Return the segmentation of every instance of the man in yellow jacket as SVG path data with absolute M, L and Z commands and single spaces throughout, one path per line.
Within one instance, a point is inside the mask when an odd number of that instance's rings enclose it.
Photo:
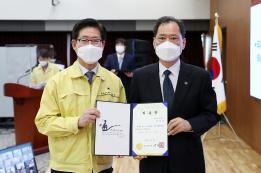
M 38 58 L 37 58 L 39 65 L 33 69 L 31 76 L 31 82 L 32 88 L 40 89 L 44 88 L 44 87 L 49 79 L 53 76 L 60 71 L 57 65 L 54 64 L 49 62 L 50 60 L 50 55 L 48 50 L 46 49 L 40 49 Z
M 83 173 L 112 173 L 112 157 L 108 156 L 94 156 L 94 133 L 95 135 L 94 124 L 95 120 L 100 116 L 100 112 L 95 107 L 96 100 L 116 102 L 124 102 L 126 101 L 124 88 L 119 78 L 111 72 L 102 67 L 98 62 L 102 55 L 106 37 L 106 31 L 104 27 L 94 19 L 85 19 L 78 22 L 74 27 L 72 33 L 72 46 L 78 57 L 77 61 L 71 66 L 56 75 L 48 81 L 43 93 L 39 111 L 35 119 L 35 122 L 39 132 L 48 136 L 50 155 L 51 160 L 50 163 L 52 173 L 70 172 Z

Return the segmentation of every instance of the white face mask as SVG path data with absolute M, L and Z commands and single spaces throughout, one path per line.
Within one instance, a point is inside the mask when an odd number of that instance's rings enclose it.
M 103 49 L 103 48 L 91 45 L 90 43 L 89 45 L 83 46 L 78 48 L 77 52 L 77 56 L 81 58 L 85 63 L 90 64 L 94 64 L 102 57 Z
M 120 45 L 116 45 L 115 48 L 117 53 L 120 54 L 124 53 L 125 51 L 125 46 Z
M 39 59 L 39 65 L 42 67 L 46 67 L 48 63 L 48 61 L 40 61 Z
M 182 52 L 182 51 L 181 47 L 175 44 L 168 41 L 164 41 L 166 42 L 159 44 L 161 45 L 156 46 L 156 49 L 155 50 L 157 55 L 161 60 L 169 62 L 178 59 Z

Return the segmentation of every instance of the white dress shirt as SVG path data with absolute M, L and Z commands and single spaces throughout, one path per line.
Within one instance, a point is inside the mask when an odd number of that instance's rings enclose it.
M 164 101 L 163 88 L 163 82 L 165 77 L 164 72 L 166 70 L 168 70 L 172 73 L 169 76 L 170 79 L 173 87 L 174 91 L 175 92 L 177 84 L 180 68 L 180 60 L 178 60 L 174 65 L 169 68 L 167 68 L 159 62 L 159 74 L 160 82 L 162 97 Z
M 124 53 L 122 54 L 118 54 L 117 52 L 117 57 L 119 65 L 119 69 L 121 69 L 124 57 L 125 54 Z
M 85 74 L 89 71 L 91 71 L 87 69 L 79 63 L 80 68 L 84 76 L 85 76 Z M 97 63 L 96 67 L 91 70 L 93 72 L 95 73 L 93 74 L 96 74 L 98 66 L 98 65 Z

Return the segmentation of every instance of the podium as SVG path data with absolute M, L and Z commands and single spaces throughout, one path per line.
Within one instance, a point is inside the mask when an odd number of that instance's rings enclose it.
M 4 84 L 4 95 L 13 98 L 14 112 L 14 116 L 16 144 L 22 144 L 28 142 L 32 142 L 33 149 L 35 154 L 38 154 L 43 153 L 48 151 L 48 143 L 47 136 L 40 134 L 37 129 L 34 122 L 35 117 L 38 111 L 43 90 L 33 89 L 23 85 L 12 83 L 8 83 Z

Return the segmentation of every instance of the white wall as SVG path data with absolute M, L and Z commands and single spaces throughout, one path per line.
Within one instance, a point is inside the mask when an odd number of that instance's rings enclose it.
M 7 66 L 6 49 L 5 47 L 0 47 L 0 56 L 1 60 L 0 67 L 0 118 L 3 117 L 13 117 L 13 101 L 11 97 L 8 97 L 4 96 L 4 88 L 3 90 L 4 83 L 6 83 L 7 82 L 6 77 L 8 73 Z
M 18 78 L 26 74 L 25 71 L 26 71 L 31 68 L 36 64 L 36 47 L 0 47 L 0 56 L 1 60 L 0 67 L 0 117 L 13 117 L 13 102 L 11 97 L 8 97 L 4 96 L 4 94 L 3 87 L 5 83 L 16 83 Z M 25 76 L 19 80 L 19 83 L 28 86 L 30 82 L 30 74 L 28 73 L 29 74 Z
M 60 4 L 55 7 L 51 5 L 51 0 L 0 0 L 0 20 L 77 20 L 85 18 L 94 18 L 100 20 L 155 20 L 162 16 L 169 15 L 181 19 L 210 19 L 210 0 L 60 0 Z

